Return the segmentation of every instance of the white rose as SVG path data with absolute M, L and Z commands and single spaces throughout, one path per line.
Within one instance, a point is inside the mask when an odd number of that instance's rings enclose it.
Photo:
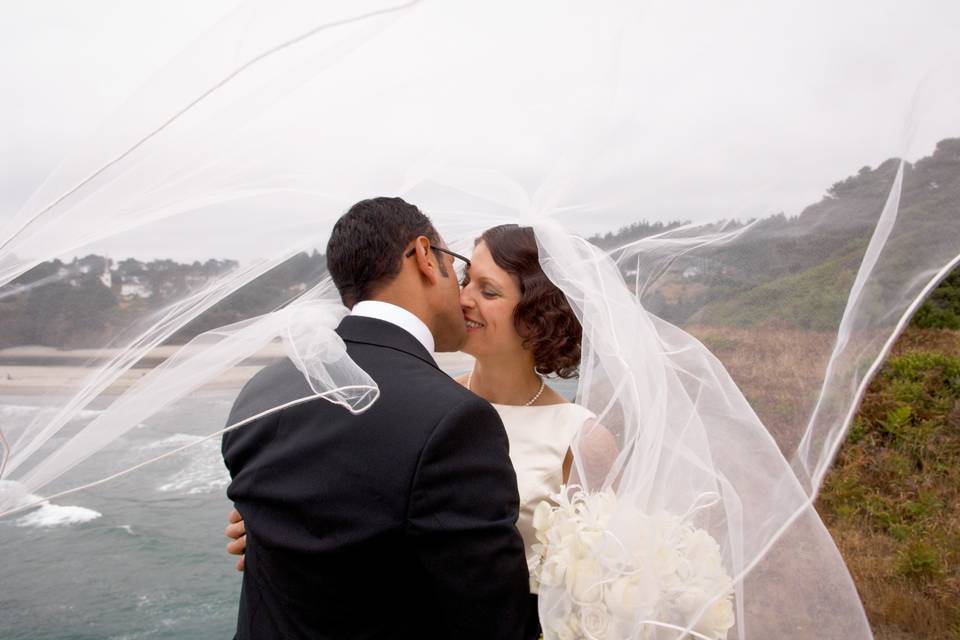
M 598 493 L 584 494 L 580 510 L 582 520 L 588 522 L 590 525 L 604 528 L 617 508 L 617 500 L 615 495 L 609 490 Z
M 541 564 L 538 578 L 541 585 L 548 587 L 554 587 L 563 584 L 566 574 L 567 565 L 564 554 L 560 552 L 549 553 Z
M 533 514 L 532 524 L 536 532 L 537 539 L 542 543 L 547 543 L 547 533 L 553 523 L 553 508 L 547 500 L 542 500 L 536 507 Z
M 660 589 L 655 575 L 643 573 L 629 576 L 621 576 L 608 585 L 605 591 L 604 600 L 607 607 L 614 616 L 628 620 L 654 617 L 660 598 Z
M 531 544 L 530 553 L 527 557 L 528 569 L 532 571 L 536 568 L 539 567 L 543 560 L 545 555 L 546 549 L 545 545 L 538 543 Z
M 688 536 L 684 542 L 684 554 L 696 572 L 703 574 L 711 574 L 722 570 L 722 554 L 719 546 L 712 536 L 702 529 L 697 529 Z
M 599 511 L 601 515 L 609 515 L 614 513 L 618 507 L 618 502 L 617 497 L 612 490 L 608 489 L 600 494 L 599 507 Z
M 586 552 L 592 552 L 598 548 L 604 537 L 604 533 L 602 530 L 592 527 L 585 527 L 579 530 L 579 542 L 586 548 Z
M 540 582 L 539 577 L 531 573 L 528 579 L 528 584 L 529 590 L 531 594 L 539 594 L 540 586 Z
M 580 618 L 580 623 L 583 633 L 592 640 L 606 640 L 609 621 L 609 614 L 603 607 L 593 606 L 586 606 L 581 609 Z
M 578 525 L 577 518 L 569 514 L 559 513 L 554 517 L 553 522 L 548 534 L 550 542 L 559 541 L 564 545 L 568 540 L 575 539 L 577 535 Z
M 576 640 L 578 637 L 579 626 L 576 619 L 572 616 L 567 618 L 551 621 L 547 626 L 552 632 L 558 640 Z
M 592 557 L 578 559 L 567 569 L 566 582 L 574 601 L 580 603 L 591 603 L 600 600 L 603 594 L 600 567 Z
M 718 600 L 711 605 L 696 624 L 694 628 L 697 632 L 717 640 L 726 640 L 728 630 L 735 624 L 735 618 L 732 601 L 729 598 L 725 597 Z
M 684 590 L 676 596 L 674 601 L 684 617 L 688 618 L 694 614 L 707 600 L 707 596 L 701 589 L 691 586 L 687 586 Z
M 649 547 L 654 537 L 654 531 L 651 525 L 651 520 L 649 516 L 638 509 L 628 505 L 624 505 L 611 515 L 609 523 L 610 528 L 617 531 L 628 532 L 632 540 L 636 541 L 640 546 Z
M 682 570 L 686 566 L 690 566 L 682 561 L 685 560 L 676 549 L 661 544 L 656 550 L 653 560 L 656 571 L 661 578 L 665 580 L 669 579 Z

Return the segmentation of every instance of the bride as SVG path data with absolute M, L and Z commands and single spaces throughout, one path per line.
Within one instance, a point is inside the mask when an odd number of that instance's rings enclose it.
M 520 503 L 517 528 L 523 539 L 526 555 L 532 559 L 536 538 L 533 521 L 536 506 L 556 494 L 570 479 L 574 461 L 571 443 L 582 432 L 579 454 L 591 458 L 579 466 L 585 469 L 609 468 L 618 451 L 614 436 L 597 424 L 593 412 L 568 400 L 546 382 L 548 375 L 567 380 L 575 376 L 580 362 L 582 327 L 564 295 L 548 278 L 541 267 L 533 228 L 507 224 L 490 228 L 477 238 L 471 260 L 462 277 L 460 301 L 468 336 L 461 351 L 476 358 L 472 370 L 454 379 L 471 391 L 491 403 L 501 417 L 509 439 L 511 460 L 516 471 Z M 246 541 L 242 515 L 235 510 L 230 513 L 226 535 L 233 540 L 226 546 L 229 552 L 240 556 L 236 567 L 242 571 Z M 536 585 L 531 583 L 531 607 L 537 608 Z M 541 629 L 531 630 L 531 637 L 538 637 Z

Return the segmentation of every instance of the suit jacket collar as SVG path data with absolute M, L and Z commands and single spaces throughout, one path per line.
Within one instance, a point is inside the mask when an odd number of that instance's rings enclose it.
M 347 315 L 341 322 L 336 331 L 345 341 L 388 348 L 400 351 L 422 360 L 436 368 L 440 369 L 432 356 L 422 344 L 411 334 L 398 326 L 386 321 L 375 318 Z

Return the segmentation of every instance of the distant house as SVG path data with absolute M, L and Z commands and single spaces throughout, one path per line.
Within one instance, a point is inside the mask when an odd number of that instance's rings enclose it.
M 105 268 L 100 277 L 101 282 L 107 289 L 112 289 L 113 279 L 112 273 L 109 268 Z
M 149 298 L 151 295 L 151 290 L 146 286 L 140 282 L 139 278 L 131 278 L 124 281 L 120 288 L 120 293 L 121 297 L 126 299 L 139 298 Z
M 188 289 L 192 290 L 197 289 L 203 286 L 208 283 L 210 279 L 206 276 L 202 275 L 187 275 L 185 278 L 185 283 Z

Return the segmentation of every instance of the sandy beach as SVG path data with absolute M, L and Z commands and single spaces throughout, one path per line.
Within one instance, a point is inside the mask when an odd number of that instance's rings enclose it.
M 63 350 L 41 346 L 22 346 L 0 350 L 0 395 L 67 395 L 95 378 L 104 366 L 120 354 L 119 350 L 101 350 L 93 349 Z M 262 367 L 285 355 L 283 344 L 272 343 L 252 357 L 226 371 L 216 379 L 205 385 L 203 389 L 238 389 Z M 178 345 L 167 345 L 153 349 L 133 366 L 114 378 L 103 393 L 119 394 L 178 352 L 189 354 L 189 348 Z M 474 359 L 462 353 L 433 354 L 441 368 L 454 373 L 466 371 Z

